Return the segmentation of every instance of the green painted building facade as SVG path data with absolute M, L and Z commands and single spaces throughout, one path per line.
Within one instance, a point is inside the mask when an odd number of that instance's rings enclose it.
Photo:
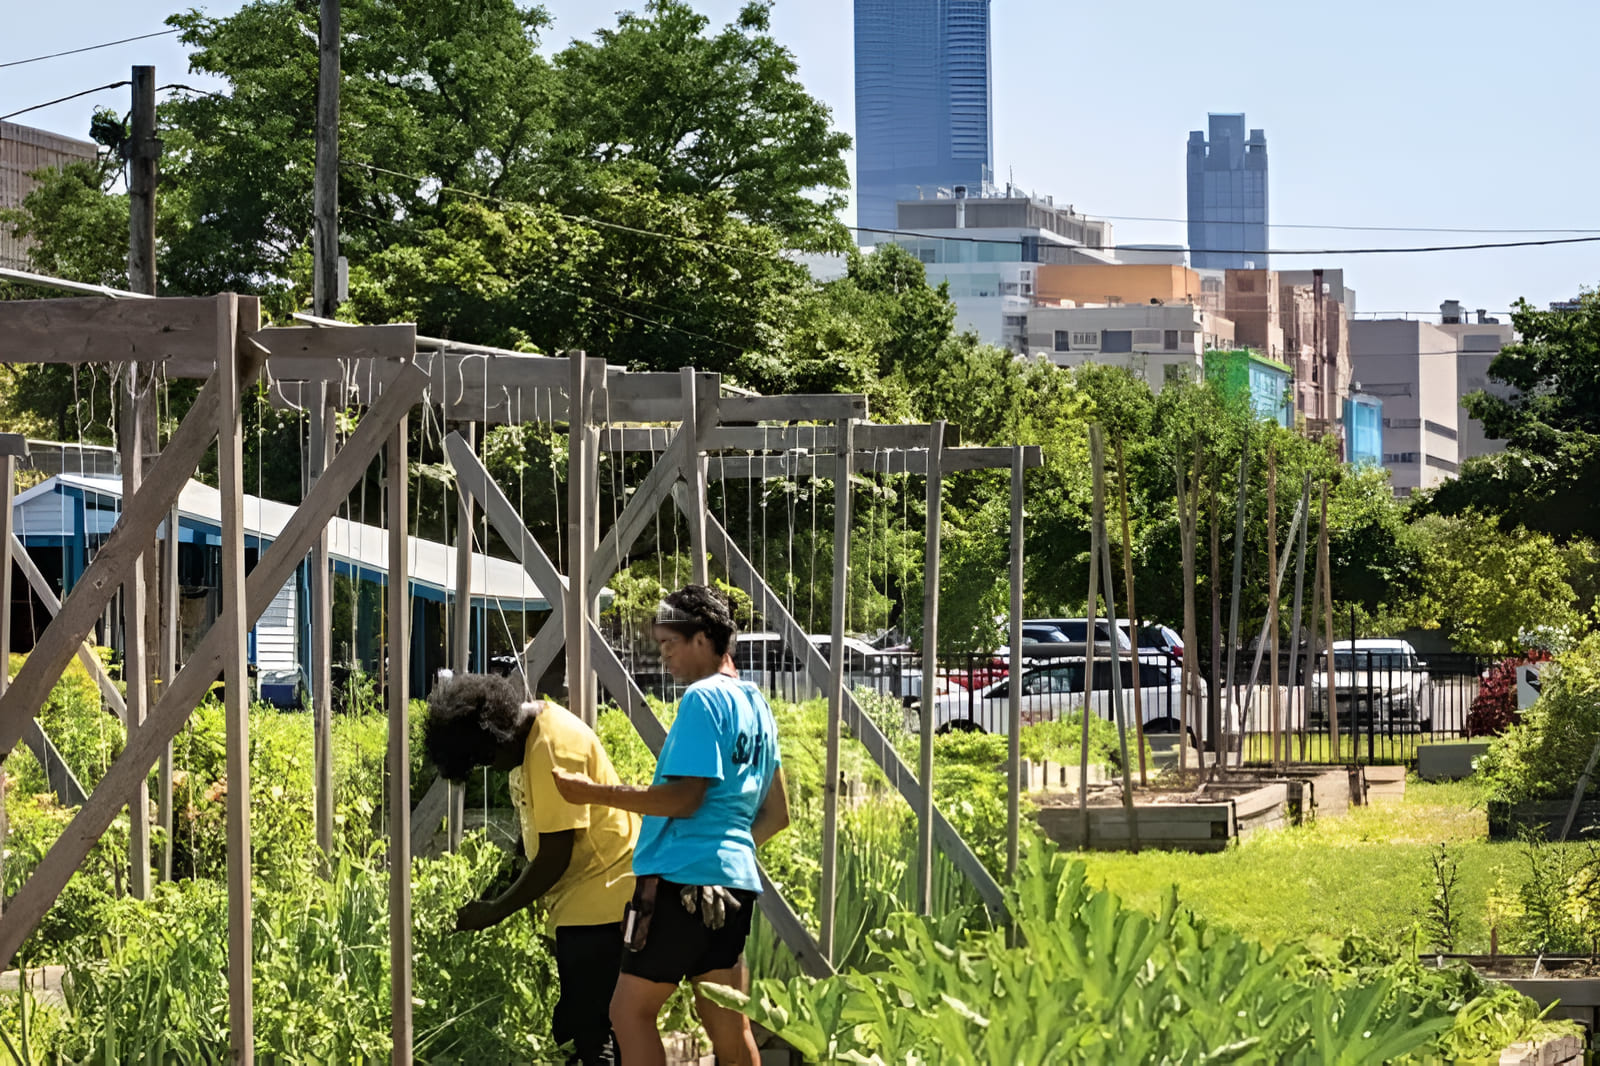
M 1257 417 L 1274 421 L 1285 427 L 1293 426 L 1293 410 L 1290 386 L 1292 374 L 1289 365 L 1268 358 L 1250 349 L 1207 351 L 1204 355 L 1205 372 L 1207 379 L 1218 383 L 1226 394 L 1246 397 Z

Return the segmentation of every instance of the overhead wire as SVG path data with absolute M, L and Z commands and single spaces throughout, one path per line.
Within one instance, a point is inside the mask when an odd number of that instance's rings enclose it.
M 131 82 L 125 79 L 82 91 L 0 115 L 1 121 L 83 97 L 98 92 L 128 86 Z
M 0 62 L 0 69 L 25 65 L 62 57 L 84 53 L 128 43 L 181 33 L 181 28 L 170 28 L 164 30 L 76 48 L 22 59 Z

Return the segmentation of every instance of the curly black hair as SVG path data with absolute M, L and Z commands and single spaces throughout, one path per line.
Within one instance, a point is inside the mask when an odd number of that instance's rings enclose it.
M 687 615 L 690 620 L 658 619 L 657 624 L 691 637 L 697 632 L 704 632 L 718 654 L 729 654 L 737 631 L 728 601 L 718 591 L 705 585 L 691 584 L 667 595 L 662 602 L 675 614 Z
M 522 721 L 520 711 L 524 698 L 522 690 L 505 677 L 486 674 L 462 674 L 442 683 L 430 695 L 423 739 L 427 756 L 446 780 L 462 782 L 475 767 L 493 764 L 499 746 L 514 738 Z

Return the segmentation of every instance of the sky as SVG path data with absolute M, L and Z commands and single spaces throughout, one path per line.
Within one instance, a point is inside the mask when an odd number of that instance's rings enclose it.
M 1147 0 L 1143 3 L 994 0 L 991 18 L 996 177 L 1112 221 L 1121 243 L 1184 243 L 1185 229 L 1181 221 L 1185 212 L 1184 153 L 1188 130 L 1205 128 L 1207 112 L 1242 112 L 1268 139 L 1271 242 L 1273 249 L 1340 249 L 1560 239 L 1584 234 L 1419 232 L 1416 228 L 1577 229 L 1600 235 L 1600 204 L 1590 203 L 1600 152 L 1592 103 L 1600 80 L 1592 55 L 1600 8 L 1589 0 L 1527 0 L 1513 7 L 1484 0 L 1349 0 L 1337 5 L 1288 4 L 1277 0 Z M 1395 255 L 1277 256 L 1278 268 L 1343 267 L 1362 312 L 1434 313 L 1442 299 L 1503 313 L 1521 296 L 1540 306 L 1600 283 L 1600 244 Z M 0 0 L 0 62 L 161 30 L 173 0 Z M 214 85 L 188 73 L 183 47 L 168 36 L 23 66 L 0 67 L 0 114 L 122 79 L 134 63 L 155 63 L 158 84 Z M 772 32 L 794 53 L 804 85 L 830 107 L 838 128 L 853 132 L 852 0 L 776 0 Z M 612 0 L 544 0 L 556 22 L 546 38 L 551 49 L 614 22 L 615 11 L 643 5 Z M 83 137 L 95 105 L 127 107 L 126 87 L 30 113 L 13 120 Z M 694 0 L 716 26 L 733 19 L 743 0 Z M 203 10 L 222 15 L 241 6 L 239 0 L 200 0 Z M 1299 227 L 1410 227 L 1406 233 Z

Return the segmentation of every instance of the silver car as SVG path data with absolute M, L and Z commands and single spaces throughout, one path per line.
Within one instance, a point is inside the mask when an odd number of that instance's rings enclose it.
M 1361 639 L 1354 641 L 1337 641 L 1332 645 L 1334 672 L 1332 684 L 1340 729 L 1375 727 L 1386 732 L 1427 731 L 1432 725 L 1432 691 L 1427 666 L 1408 642 L 1396 639 Z M 1319 669 L 1312 677 L 1311 725 L 1326 728 L 1329 710 L 1329 684 L 1325 656 L 1317 656 Z

